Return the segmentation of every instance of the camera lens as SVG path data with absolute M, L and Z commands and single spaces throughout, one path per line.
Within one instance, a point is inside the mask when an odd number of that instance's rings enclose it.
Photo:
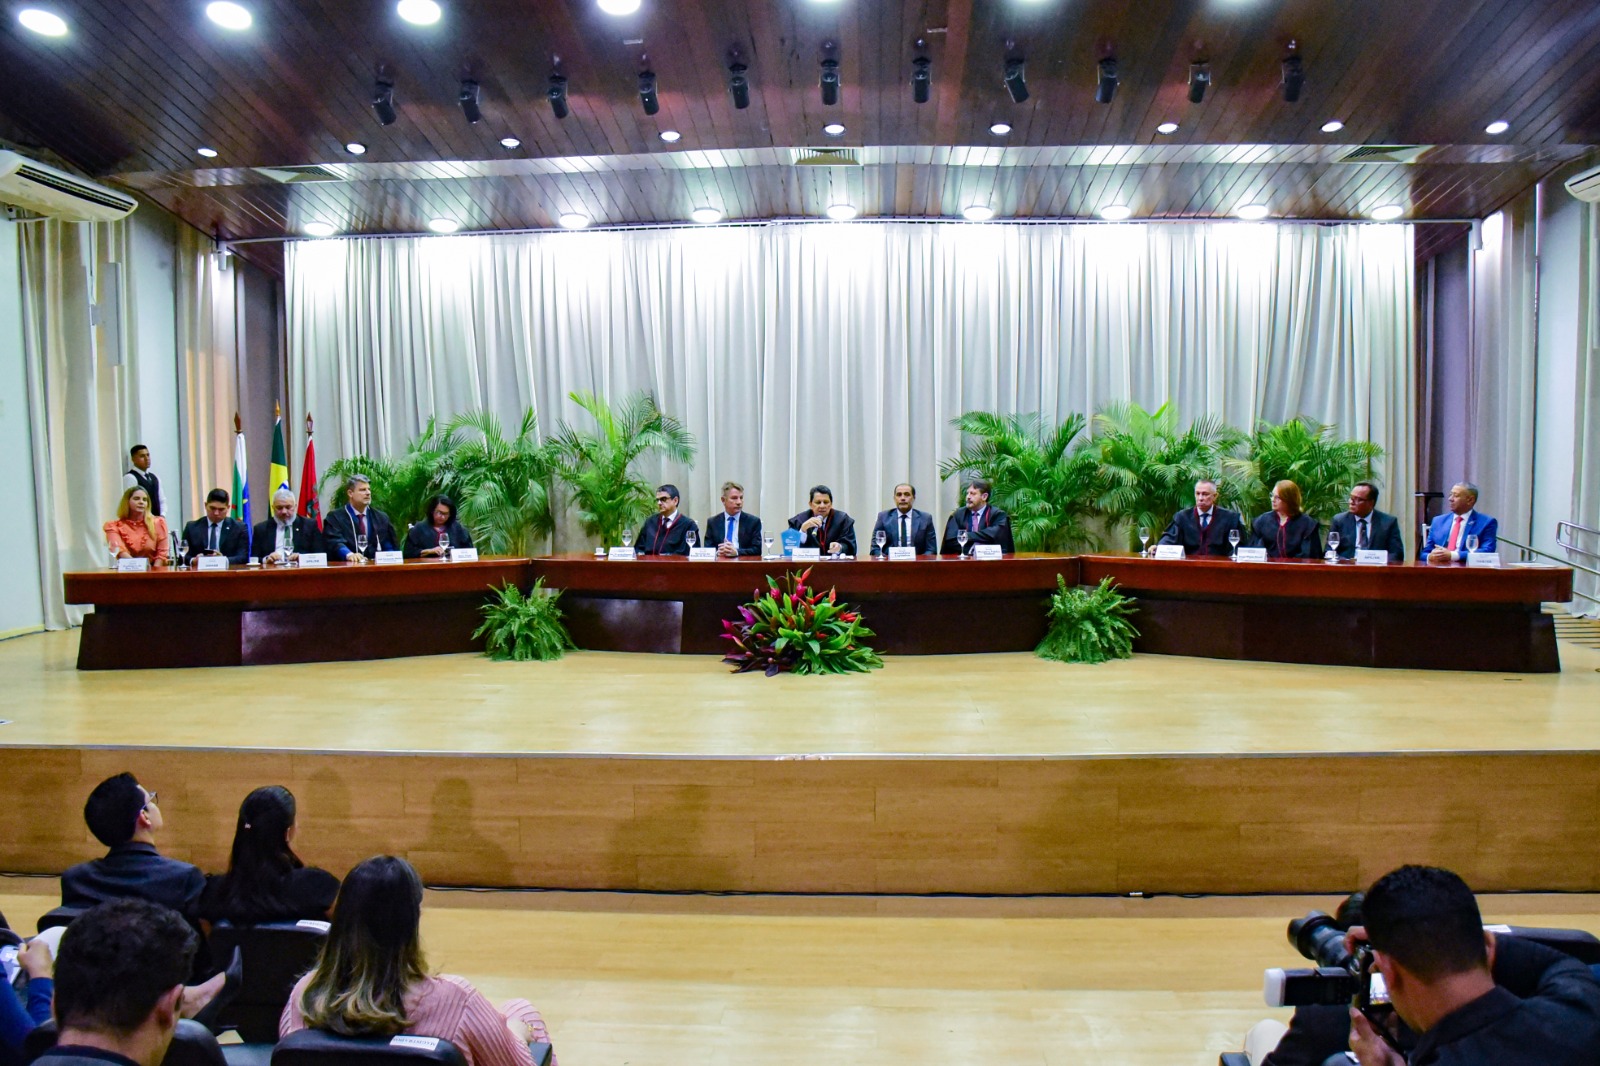
M 1292 920 L 1288 927 L 1288 940 L 1301 955 L 1323 967 L 1334 968 L 1348 968 L 1352 960 L 1350 953 L 1345 949 L 1344 940 L 1345 933 L 1331 916 L 1319 911 L 1311 911 L 1305 917 Z

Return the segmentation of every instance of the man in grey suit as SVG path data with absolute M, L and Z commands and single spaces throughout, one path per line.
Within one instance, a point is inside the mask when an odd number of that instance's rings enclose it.
M 1391 563 L 1403 563 L 1405 559 L 1405 548 L 1396 517 L 1376 510 L 1379 494 L 1378 487 L 1366 481 L 1353 485 L 1348 497 L 1348 511 L 1331 519 L 1330 532 L 1339 534 L 1341 542 L 1337 551 L 1340 558 L 1353 558 L 1356 550 L 1386 550 Z
M 908 483 L 901 483 L 894 488 L 895 507 L 879 513 L 874 527 L 871 553 L 875 556 L 880 554 L 876 541 L 876 533 L 881 530 L 887 534 L 887 544 L 882 554 L 887 555 L 887 547 L 914 547 L 919 555 L 935 555 L 937 547 L 932 515 L 913 507 L 916 495 L 914 487 Z

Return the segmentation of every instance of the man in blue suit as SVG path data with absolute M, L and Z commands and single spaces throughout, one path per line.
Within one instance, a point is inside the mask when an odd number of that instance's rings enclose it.
M 895 507 L 879 513 L 874 527 L 871 553 L 875 556 L 880 554 L 876 541 L 876 532 L 883 531 L 887 536 L 886 546 L 882 554 L 887 555 L 887 547 L 914 547 L 918 555 L 936 555 L 937 544 L 932 515 L 914 508 L 915 488 L 908 483 L 901 483 L 894 488 Z
M 1423 546 L 1422 555 L 1428 563 L 1438 564 L 1465 561 L 1468 553 L 1468 538 L 1475 535 L 1478 539 L 1477 552 L 1492 553 L 1497 552 L 1497 520 L 1476 511 L 1475 506 L 1479 495 L 1477 486 L 1469 482 L 1461 482 L 1453 485 L 1448 498 L 1449 513 L 1440 516 L 1432 522 Z
M 720 496 L 725 510 L 707 520 L 705 546 L 715 548 L 719 558 L 736 558 L 742 556 L 756 556 L 761 554 L 761 523 L 759 517 L 743 511 L 744 491 L 740 484 L 730 481 L 723 483 Z

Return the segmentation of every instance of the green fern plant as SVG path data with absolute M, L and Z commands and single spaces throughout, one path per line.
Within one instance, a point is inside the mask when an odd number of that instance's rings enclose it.
M 964 434 L 961 451 L 940 465 L 942 480 L 958 475 L 981 476 L 992 480 L 991 504 L 1008 512 L 1017 550 L 1067 551 L 1099 548 L 1098 539 L 1089 527 L 1096 498 L 1101 490 L 1097 457 L 1082 438 L 1088 420 L 1075 413 L 1057 426 L 1049 426 L 1039 414 L 1004 415 L 976 410 L 960 415 L 950 423 Z
M 618 545 L 623 529 L 631 529 L 654 510 L 653 484 L 643 481 L 633 467 L 638 460 L 656 453 L 675 463 L 692 464 L 697 443 L 678 420 L 662 412 L 651 395 L 641 392 L 628 397 L 615 409 L 593 394 L 575 391 L 568 397 L 592 418 L 596 428 L 586 431 L 562 422 L 552 443 L 557 475 L 570 494 L 585 532 L 599 537 L 605 545 Z
M 1373 467 L 1385 456 L 1382 446 L 1366 441 L 1338 440 L 1335 427 L 1301 416 L 1281 424 L 1260 422 L 1250 440 L 1249 457 L 1225 460 L 1225 468 L 1237 478 L 1246 521 L 1269 510 L 1272 486 L 1279 480 L 1292 480 L 1301 490 L 1303 511 L 1326 521 L 1344 510 L 1349 487 L 1359 480 L 1377 481 Z
M 473 639 L 485 638 L 485 655 L 497 661 L 548 661 L 560 659 L 567 650 L 575 647 L 562 621 L 563 614 L 558 605 L 560 590 L 546 589 L 541 577 L 526 596 L 516 585 L 508 583 L 494 592 L 495 598 L 481 609 L 486 621 L 473 633 Z
M 1202 478 L 1218 479 L 1225 458 L 1233 454 L 1245 440 L 1244 434 L 1212 415 L 1196 420 L 1186 428 L 1180 428 L 1177 411 L 1168 402 L 1151 412 L 1134 403 L 1116 403 L 1095 414 L 1092 443 L 1098 454 L 1102 491 L 1097 504 L 1114 526 L 1124 527 L 1129 548 L 1137 547 L 1137 529 L 1142 526 L 1159 532 L 1177 511 L 1193 506 L 1193 483 Z M 1218 490 L 1223 500 L 1236 499 L 1237 491 L 1224 479 Z
M 388 515 L 402 536 L 407 525 L 424 519 L 427 498 L 441 492 L 453 495 L 452 487 L 441 471 L 443 461 L 458 442 L 451 433 L 439 429 L 434 418 L 430 417 L 422 434 L 410 441 L 399 456 L 374 456 L 362 454 L 341 458 L 329 464 L 319 480 L 319 494 L 326 495 L 326 488 L 331 485 L 333 494 L 325 511 L 345 505 L 342 485 L 352 474 L 363 474 L 371 480 L 372 506 Z
M 455 446 L 440 462 L 441 481 L 450 484 L 464 524 L 469 528 L 479 549 L 486 554 L 534 554 L 535 540 L 552 532 L 555 524 L 550 489 L 556 463 L 551 446 L 539 443 L 535 410 L 527 408 L 515 435 L 506 438 L 497 415 L 483 409 L 456 416 L 445 429 Z
M 1116 590 L 1109 576 L 1093 589 L 1081 587 L 1069 588 L 1058 573 L 1058 590 L 1052 594 L 1049 612 L 1050 629 L 1035 650 L 1040 658 L 1063 662 L 1092 664 L 1131 657 L 1133 643 L 1139 632 L 1129 619 L 1136 611 L 1133 601 Z

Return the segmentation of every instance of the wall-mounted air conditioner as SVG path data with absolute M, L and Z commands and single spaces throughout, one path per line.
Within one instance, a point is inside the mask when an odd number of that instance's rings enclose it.
M 1577 199 L 1588 202 L 1600 202 L 1600 167 L 1596 167 L 1581 172 L 1568 179 L 1565 183 L 1566 189 Z
M 132 196 L 94 183 L 10 151 L 0 151 L 0 204 L 9 204 L 37 214 L 69 221 L 106 222 L 124 218 L 137 207 L 137 202 Z

